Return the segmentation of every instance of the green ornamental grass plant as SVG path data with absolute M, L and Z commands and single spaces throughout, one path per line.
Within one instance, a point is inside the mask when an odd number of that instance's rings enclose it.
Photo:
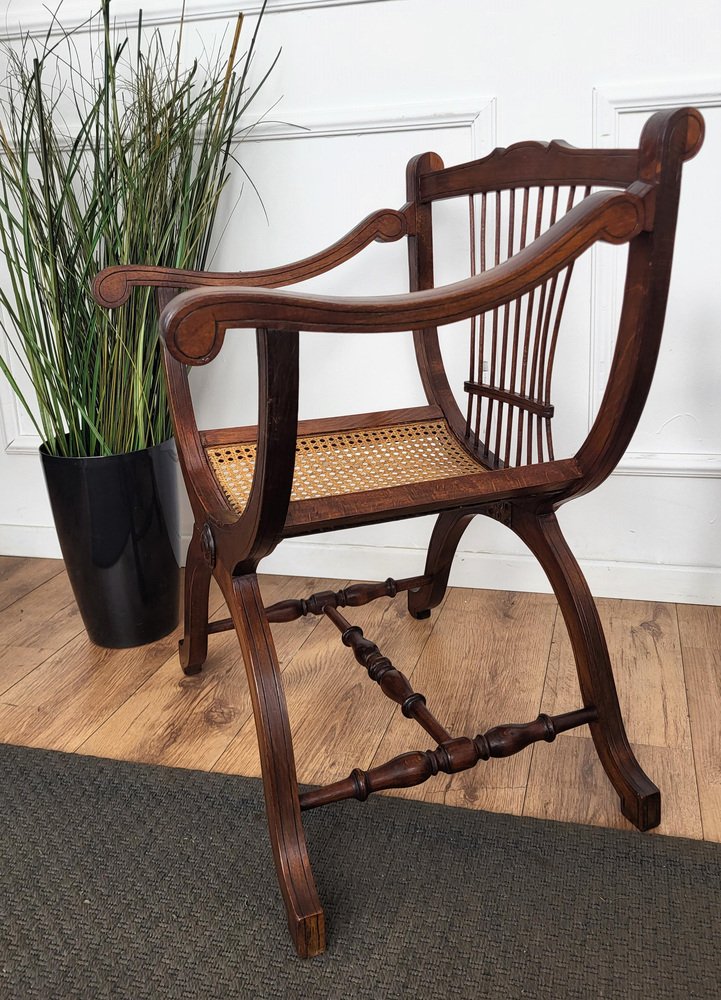
M 0 240 L 6 275 L 0 287 L 1 319 L 6 338 L 35 389 L 37 410 L 14 378 L 6 359 L 0 358 L 0 366 L 30 416 L 50 455 L 109 456 L 154 446 L 172 435 L 163 382 L 154 305 L 150 290 L 138 290 L 123 308 L 109 312 L 95 305 L 90 289 L 94 275 L 108 265 L 129 263 L 203 269 L 208 261 L 219 199 L 246 130 L 240 123 L 279 57 L 251 90 L 247 77 L 265 4 L 246 53 L 239 54 L 242 14 L 238 19 L 227 58 L 212 54 L 184 69 L 182 62 L 183 20 L 169 50 L 157 29 L 148 35 L 139 14 L 136 45 L 126 36 L 119 39 L 110 19 L 110 0 L 103 0 L 101 10 L 90 19 L 91 68 L 81 68 L 77 47 L 78 29 L 61 30 L 56 20 L 39 47 L 26 35 L 17 48 L 5 42 L 6 77 L 0 88 Z

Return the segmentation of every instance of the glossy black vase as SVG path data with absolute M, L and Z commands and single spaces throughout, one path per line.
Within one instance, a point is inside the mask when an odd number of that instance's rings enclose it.
M 51 457 L 42 445 L 40 451 L 55 524 L 69 579 L 88 635 L 95 644 L 112 649 L 143 645 L 165 636 L 177 626 L 180 576 L 167 527 L 177 521 L 176 453 L 173 440 L 150 448 L 115 456 L 87 458 Z

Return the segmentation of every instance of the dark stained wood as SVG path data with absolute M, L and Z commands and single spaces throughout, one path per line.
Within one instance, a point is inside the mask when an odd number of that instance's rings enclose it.
M 185 674 L 191 675 L 199 672 L 207 657 L 207 636 L 209 632 L 209 591 L 212 572 L 212 568 L 203 547 L 201 531 L 195 525 L 187 553 L 184 578 L 184 636 L 179 642 L 179 655 L 181 666 Z
M 160 329 L 169 351 L 178 361 L 188 365 L 205 365 L 219 354 L 227 328 L 272 328 L 277 331 L 355 333 L 396 332 L 427 328 L 430 324 L 449 324 L 498 307 L 548 279 L 599 240 L 616 244 L 628 242 L 640 232 L 648 213 L 643 197 L 631 192 L 597 192 L 569 212 L 551 228 L 509 260 L 480 275 L 439 288 L 426 289 L 409 294 L 369 298 L 338 298 L 296 294 L 280 289 L 237 288 L 230 286 L 192 289 L 175 297 L 162 312 Z
M 255 271 L 228 273 L 199 272 L 148 266 L 123 265 L 107 268 L 97 275 L 93 283 L 93 293 L 98 303 L 109 308 L 115 308 L 123 304 L 129 297 L 133 287 L 140 286 L 177 289 L 201 286 L 226 286 L 234 284 L 244 286 L 278 287 L 299 282 L 328 271 L 349 259 L 374 241 L 385 242 L 395 241 L 408 234 L 407 216 L 404 211 L 386 209 L 370 214 L 344 237 L 328 248 L 315 255 L 289 265 Z
M 167 384 L 180 460 L 196 522 L 187 562 L 185 627 L 180 659 L 187 673 L 199 670 L 207 652 L 207 635 L 234 626 L 243 651 L 258 737 L 271 843 L 291 934 L 299 955 L 318 954 L 325 946 L 324 919 L 309 863 L 300 810 L 382 789 L 414 786 L 437 772 L 453 774 L 492 757 L 504 757 L 580 724 L 588 724 L 597 755 L 619 797 L 623 814 L 641 831 L 660 823 L 660 792 L 639 765 L 626 735 L 602 627 L 590 590 L 558 526 L 555 511 L 562 503 L 595 487 L 610 474 L 631 440 L 649 390 L 659 348 L 671 268 L 682 164 L 699 150 L 704 136 L 700 113 L 687 108 L 659 112 L 646 122 L 638 149 L 579 150 L 560 142 L 516 144 L 472 163 L 446 168 L 436 153 L 423 153 L 409 162 L 406 177 L 407 203 L 398 211 L 377 211 L 329 249 L 289 266 L 228 275 L 129 266 L 105 270 L 94 283 L 97 300 L 112 307 L 126 300 L 133 285 L 154 285 L 157 291 Z M 422 618 L 443 601 L 454 554 L 465 527 L 478 514 L 492 517 L 514 530 L 541 562 L 556 595 L 570 636 L 584 709 L 521 725 L 497 726 L 474 738 L 449 736 L 404 675 L 339 610 L 407 590 L 410 614 Z M 270 622 L 291 622 L 309 614 L 327 616 L 382 690 L 435 738 L 437 748 L 408 754 L 299 797 L 291 737 Z M 554 360 L 574 261 L 598 241 L 628 245 L 628 262 L 618 338 L 606 393 L 592 428 L 574 458 L 554 459 L 551 392 Z M 429 514 L 438 514 L 422 577 L 351 586 L 263 607 L 255 574 L 257 565 L 284 538 Z M 428 420 L 443 421 L 478 470 L 469 474 L 347 493 L 341 481 L 314 498 L 290 502 L 298 435 L 349 431 Z M 342 333 L 413 331 L 416 359 L 428 406 L 298 422 L 298 331 Z M 185 366 L 206 364 L 220 352 L 227 329 L 257 329 L 259 404 L 257 426 L 200 431 L 194 415 Z M 278 287 L 327 271 L 376 240 L 387 241 L 408 237 L 409 293 L 377 298 L 337 298 L 278 291 Z M 469 200 L 470 277 L 439 289 L 434 282 L 433 201 L 453 196 Z M 214 475 L 204 448 L 243 441 L 257 442 L 254 478 L 241 515 L 232 507 Z M 468 319 L 470 344 L 465 415 L 456 401 L 443 364 L 436 328 Z M 232 618 L 208 624 L 208 588 L 212 572 L 222 590 Z
M 424 619 L 430 616 L 431 609 L 435 608 L 443 601 L 447 586 L 453 559 L 459 542 L 466 528 L 473 518 L 475 513 L 455 510 L 440 513 L 435 523 L 426 560 L 425 573 L 430 578 L 430 582 L 416 591 L 410 591 L 408 598 L 409 613 L 416 619 Z
M 247 674 L 257 729 L 269 830 L 278 879 L 285 904 L 289 928 L 296 950 L 301 957 L 310 957 L 325 950 L 324 917 L 311 870 L 300 813 L 300 806 L 291 736 L 279 667 L 256 576 L 252 574 L 232 577 L 223 574 L 219 581 L 236 626 Z
M 633 753 L 624 728 L 606 642 L 597 609 L 587 583 L 561 532 L 555 514 L 517 507 L 513 512 L 512 528 L 527 545 L 542 565 L 558 599 L 573 648 L 581 693 L 586 707 L 594 707 L 598 719 L 589 726 L 602 766 L 620 797 L 622 813 L 639 829 L 647 830 L 659 824 L 661 817 L 660 793 L 641 768 Z
M 554 410 L 553 406 L 542 402 L 535 398 L 531 398 L 512 391 L 476 382 L 465 381 L 464 386 L 465 391 L 473 395 L 483 396 L 512 404 L 544 418 L 549 418 L 553 416 Z
M 594 488 L 611 473 L 628 447 L 647 399 L 659 350 L 669 286 L 679 197 L 682 162 L 696 155 L 703 141 L 704 127 L 702 116 L 693 108 L 655 114 L 643 129 L 640 151 L 640 180 L 651 186 L 651 196 L 647 198 L 649 215 L 645 232 L 630 245 L 623 304 L 618 335 L 606 389 L 595 421 L 577 456 L 584 471 L 583 481 L 573 486 L 566 496 L 579 495 Z
M 435 750 L 408 752 L 367 771 L 355 769 L 348 778 L 302 794 L 300 798 L 301 809 L 305 810 L 349 798 L 365 801 L 370 793 L 395 788 L 412 787 L 441 772 L 451 774 L 467 770 L 482 760 L 511 756 L 537 741 L 553 742 L 558 734 L 595 721 L 596 713 L 592 707 L 553 717 L 543 714 L 531 723 L 498 726 L 472 739 L 465 737 L 445 739 Z
M 265 609 L 266 617 L 270 623 L 290 622 L 308 614 L 323 615 L 328 607 L 359 607 L 382 597 L 395 597 L 398 593 L 418 590 L 429 582 L 427 575 L 397 580 L 390 578 L 381 583 L 363 583 L 353 584 L 338 591 L 325 591 L 313 594 L 305 599 L 290 599 L 279 602 Z
M 473 507 L 485 500 L 491 502 L 526 496 L 530 493 L 552 497 L 572 486 L 582 474 L 574 458 L 555 461 L 515 468 L 486 471 L 468 475 L 367 491 L 362 493 L 295 501 L 289 507 L 284 535 L 291 537 L 359 524 L 368 524 L 465 507 Z
M 627 187 L 638 177 L 639 153 L 637 149 L 600 150 L 575 148 L 561 141 L 546 143 L 531 141 L 518 143 L 506 148 L 498 148 L 484 158 L 437 171 L 427 172 L 420 182 L 419 196 L 422 203 L 479 192 L 494 192 L 510 188 L 522 188 L 534 185 L 590 185 Z
M 297 430 L 298 436 L 333 433 L 362 428 L 380 427 L 389 425 L 431 421 L 441 418 L 443 414 L 439 407 L 425 406 L 338 416 L 327 418 L 317 418 L 298 421 Z M 258 431 L 257 424 L 240 427 L 215 429 L 200 432 L 200 438 L 203 446 L 218 446 L 243 442 L 256 442 Z
M 426 707 L 426 701 L 423 695 L 414 691 L 406 676 L 395 667 L 388 658 L 383 655 L 376 644 L 364 636 L 362 629 L 352 625 L 332 605 L 325 605 L 324 612 L 327 616 L 341 632 L 342 643 L 351 648 L 357 661 L 367 669 L 369 677 L 378 684 L 384 694 L 399 705 L 404 716 L 415 720 L 439 743 L 449 739 L 450 735 Z

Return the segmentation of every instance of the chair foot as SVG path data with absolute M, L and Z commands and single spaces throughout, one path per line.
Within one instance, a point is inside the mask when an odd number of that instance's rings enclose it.
M 626 797 L 620 799 L 622 815 L 641 831 L 645 832 L 658 826 L 661 821 L 661 798 L 659 789 L 650 792 Z
M 209 590 L 212 572 L 202 551 L 201 536 L 195 525 L 188 549 L 186 560 L 184 594 L 184 637 L 179 642 L 178 650 L 181 667 L 186 675 L 193 675 L 199 673 L 207 657 L 207 639 Z
M 597 753 L 607 776 L 620 797 L 622 814 L 640 830 L 648 830 L 661 823 L 660 791 L 643 771 L 632 750 L 623 723 L 607 646 L 597 609 L 585 579 L 561 532 L 554 513 L 539 514 L 529 509 L 513 508 L 512 528 L 538 558 L 550 581 L 559 603 L 573 649 L 581 692 L 585 707 L 595 707 L 598 717 L 589 727 Z
M 189 662 L 189 657 L 187 653 L 189 646 L 185 639 L 180 639 L 178 643 L 178 653 L 180 664 L 184 674 L 188 676 L 196 675 L 202 672 L 202 668 L 205 657 L 198 663 L 193 663 Z
M 291 937 L 296 952 L 300 958 L 311 958 L 323 953 L 326 948 L 325 923 L 323 910 L 319 909 L 316 913 L 306 915 L 292 920 L 288 914 L 288 924 Z
M 325 929 L 323 912 L 315 885 L 304 834 L 290 728 L 278 661 L 256 576 L 249 574 L 244 576 L 220 577 L 219 581 L 234 622 L 244 659 L 253 706 L 259 747 L 269 832 L 278 880 L 286 910 L 289 930 L 298 956 L 311 957 L 325 951 Z
M 434 526 L 429 546 L 424 574 L 432 577 L 431 583 L 415 591 L 408 591 L 408 607 L 410 615 L 418 620 L 428 619 L 430 611 L 441 603 L 446 591 L 453 559 L 459 542 L 467 526 L 475 515 L 458 511 L 449 511 L 439 514 Z

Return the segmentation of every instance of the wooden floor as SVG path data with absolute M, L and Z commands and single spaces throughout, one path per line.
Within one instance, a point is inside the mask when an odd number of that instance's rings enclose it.
M 86 639 L 61 561 L 0 557 L 0 742 L 222 772 L 260 774 L 250 702 L 240 653 L 233 632 L 211 636 L 209 659 L 200 677 L 183 677 L 176 656 L 178 632 L 146 648 L 121 651 L 100 650 Z M 406 612 L 403 596 L 347 612 L 411 680 L 436 715 L 454 735 L 474 735 L 500 723 L 531 721 L 541 710 L 553 714 L 581 707 L 567 634 L 553 596 L 455 588 L 428 621 L 416 622 Z M 629 737 L 641 763 L 663 792 L 663 818 L 659 833 L 721 842 L 721 608 L 602 599 L 599 603 L 606 628 Z M 345 777 L 355 765 L 365 768 L 406 750 L 428 747 L 429 739 L 372 685 L 328 621 L 312 618 L 273 627 L 285 681 L 300 781 L 315 784 Z M 583 728 L 559 737 L 553 744 L 540 743 L 506 760 L 493 760 L 456 776 L 442 775 L 402 794 L 453 805 L 629 829 Z M 346 581 L 266 576 L 262 583 L 266 603 L 343 585 Z M 213 590 L 214 618 L 227 614 L 218 591 Z

